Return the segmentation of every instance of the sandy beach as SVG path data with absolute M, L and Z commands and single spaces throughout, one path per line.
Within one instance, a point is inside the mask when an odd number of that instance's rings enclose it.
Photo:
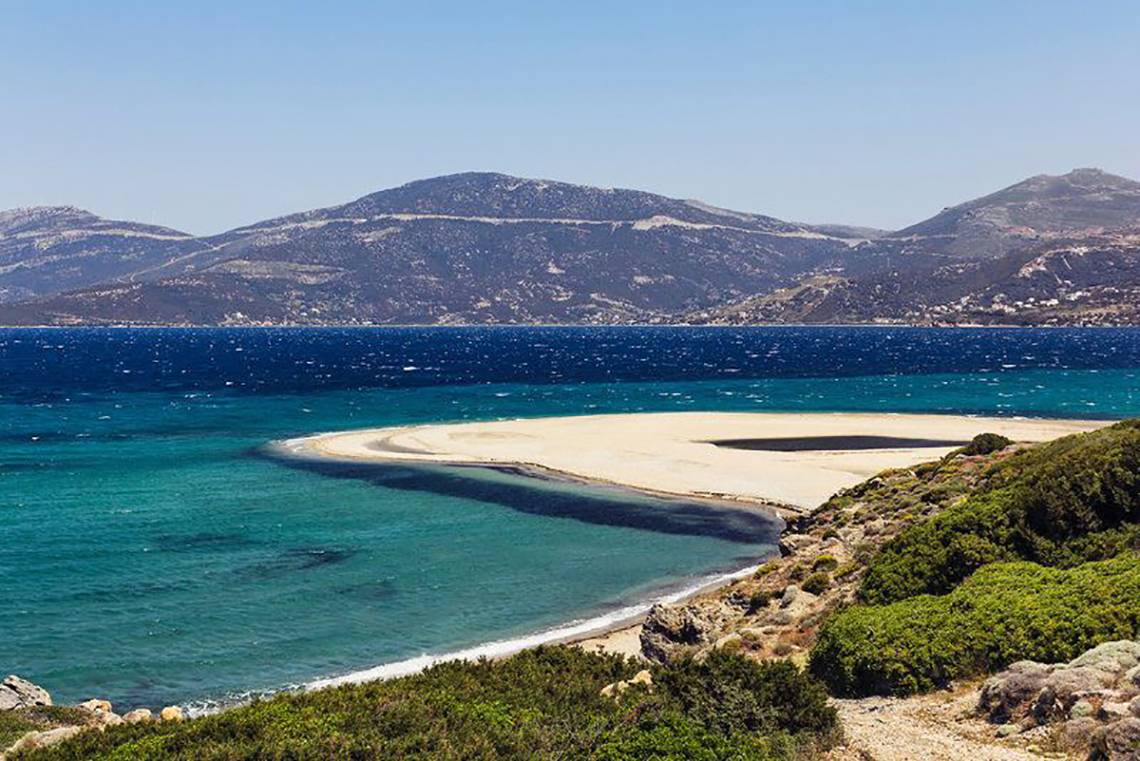
M 981 432 L 995 432 L 1021 442 L 1043 441 L 1108 425 L 1109 421 L 1095 421 L 867 413 L 804 414 L 713 412 L 615 414 L 427 425 L 327 433 L 287 441 L 282 444 L 291 454 L 358 461 L 477 465 L 529 469 L 574 479 L 618 485 L 654 493 L 732 501 L 767 506 L 789 516 L 811 510 L 839 490 L 856 484 L 885 469 L 911 466 L 943 456 Z

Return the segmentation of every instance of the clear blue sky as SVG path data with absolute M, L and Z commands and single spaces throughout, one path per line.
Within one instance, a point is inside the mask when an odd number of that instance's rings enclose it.
M 1091 165 L 1140 179 L 1140 5 L 1134 0 L 1094 2 L 684 2 L 244 2 L 68 2 L 8 0 L 0 4 L 0 207 L 69 202 L 109 216 L 161 223 L 204 234 L 288 212 L 329 205 L 414 179 L 457 171 L 488 170 L 607 186 L 634 187 L 797 220 L 899 227 L 1029 175 Z

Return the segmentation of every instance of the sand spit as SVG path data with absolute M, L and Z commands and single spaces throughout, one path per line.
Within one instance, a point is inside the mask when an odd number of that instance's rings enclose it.
M 281 443 L 290 454 L 348 461 L 449 464 L 532 469 L 574 479 L 617 485 L 654 493 L 688 497 L 721 499 L 775 507 L 788 515 L 809 511 L 839 490 L 856 484 L 887 468 L 907 467 L 942 456 L 980 432 L 995 432 L 1021 442 L 1038 442 L 1102 427 L 1111 421 L 1098 421 L 872 413 L 811 413 L 672 412 L 594 415 L 398 427 L 318 434 Z

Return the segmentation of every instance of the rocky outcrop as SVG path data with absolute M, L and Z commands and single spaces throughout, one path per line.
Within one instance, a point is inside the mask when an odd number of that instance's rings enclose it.
M 934 515 L 978 486 L 986 476 L 986 465 L 1014 454 L 1016 447 L 983 455 L 962 454 L 924 468 L 887 471 L 836 495 L 812 513 L 792 519 L 778 546 L 780 555 L 763 564 L 752 576 L 686 602 L 656 605 L 650 610 L 641 633 L 642 655 L 664 664 L 686 654 L 698 656 L 711 648 L 729 647 L 759 658 L 784 657 L 807 651 L 813 644 L 819 625 L 836 609 L 855 600 L 869 558 L 898 533 L 916 521 Z
M 731 621 L 739 615 L 739 611 L 717 599 L 706 599 L 677 604 L 659 603 L 651 608 L 643 625 L 640 637 L 642 652 L 648 658 L 663 663 L 669 663 L 680 655 L 713 644 L 723 633 Z
M 1140 642 L 1126 640 L 1101 644 L 1068 663 L 1044 664 L 1028 661 L 1018 662 L 986 681 L 980 690 L 977 710 L 991 721 L 1021 731 L 1052 723 L 1061 723 L 1060 737 L 1062 744 L 1072 749 L 1096 751 L 1109 760 L 1140 758 Z
M 44 689 L 16 675 L 8 675 L 0 685 L 0 710 L 11 710 L 41 706 L 52 706 L 52 700 L 48 692 Z

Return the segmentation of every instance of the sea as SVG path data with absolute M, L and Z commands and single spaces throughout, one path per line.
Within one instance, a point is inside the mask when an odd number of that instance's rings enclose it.
M 1106 419 L 1140 415 L 1140 329 L 1029 329 L 585 327 L 470 328 L 0 329 L 0 673 L 16 673 L 46 687 L 59 703 L 104 697 L 121 709 L 181 704 L 199 712 L 272 691 L 411 671 L 443 657 L 493 655 L 602 627 L 751 568 L 773 553 L 782 524 L 774 517 L 627 491 L 470 468 L 380 466 L 344 469 L 282 459 L 271 443 L 311 433 L 374 426 L 563 415 L 675 410 L 920 412 Z

